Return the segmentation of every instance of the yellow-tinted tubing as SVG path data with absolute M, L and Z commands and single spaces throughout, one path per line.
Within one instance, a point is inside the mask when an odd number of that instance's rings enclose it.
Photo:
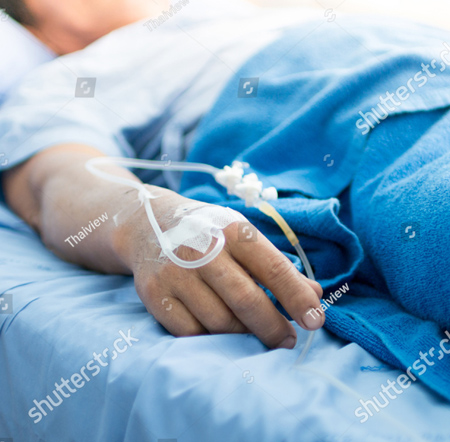
M 299 240 L 293 230 L 289 226 L 285 220 L 272 205 L 266 202 L 262 202 L 259 206 L 259 210 L 265 214 L 270 217 L 277 223 L 284 233 L 294 248 L 298 243 L 299 245 Z

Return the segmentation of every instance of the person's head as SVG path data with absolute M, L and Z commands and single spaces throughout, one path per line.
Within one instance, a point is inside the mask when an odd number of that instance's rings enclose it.
M 0 0 L 0 9 L 4 9 L 6 13 L 24 26 L 43 42 L 58 54 L 64 54 L 84 48 L 89 44 L 113 30 L 142 19 L 153 15 L 157 15 L 169 5 L 169 0 L 102 0 Z

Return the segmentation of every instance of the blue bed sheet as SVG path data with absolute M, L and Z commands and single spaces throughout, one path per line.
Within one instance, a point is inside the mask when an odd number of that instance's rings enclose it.
M 378 393 L 382 384 L 402 373 L 384 365 L 356 344 L 346 343 L 323 330 L 318 333 L 302 372 L 292 368 L 304 342 L 305 333 L 296 326 L 300 337 L 297 349 L 269 351 L 254 335 L 214 335 L 186 338 L 174 338 L 147 312 L 136 294 L 131 277 L 98 274 L 61 261 L 45 248 L 34 232 L 4 206 L 0 204 L 0 294 L 10 303 L 0 316 L 0 438 L 11 438 L 16 442 L 114 441 L 141 442 L 171 441 L 184 442 L 375 441 L 450 440 L 449 405 L 424 385 L 416 383 L 364 423 L 355 414 L 360 399 L 367 400 Z M 345 394 L 335 386 L 339 380 L 353 390 Z M 52 411 L 42 402 L 48 394 L 55 404 Z M 59 387 L 61 401 L 57 400 L 55 382 Z M 40 416 L 37 402 L 46 413 Z

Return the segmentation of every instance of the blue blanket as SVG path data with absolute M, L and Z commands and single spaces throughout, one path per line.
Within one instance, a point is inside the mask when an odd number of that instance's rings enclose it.
M 448 33 L 426 27 L 400 23 L 379 25 L 369 20 L 350 18 L 343 27 L 332 23 L 314 23 L 305 28 L 292 30 L 247 63 L 227 86 L 212 111 L 203 121 L 189 159 L 222 167 L 236 159 L 247 162 L 267 186 L 276 186 L 280 191 L 280 198 L 275 205 L 298 235 L 328 299 L 326 327 L 341 337 L 356 342 L 383 360 L 405 370 L 412 381 L 421 380 L 450 400 L 450 347 L 444 331 L 450 328 L 449 278 L 450 252 L 449 170 L 450 166 L 450 78 Z M 246 209 L 242 202 L 227 196 L 224 189 L 199 174 L 188 174 L 183 178 L 182 192 L 189 197 L 232 207 L 242 212 L 302 270 L 291 246 L 273 222 L 255 209 Z M 348 284 L 350 291 L 339 300 L 329 297 L 342 284 Z

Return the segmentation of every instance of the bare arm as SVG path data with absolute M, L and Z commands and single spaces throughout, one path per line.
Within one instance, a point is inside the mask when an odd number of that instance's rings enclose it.
M 319 298 L 322 294 L 321 286 L 301 275 L 287 258 L 280 252 L 260 233 L 258 242 L 239 242 L 236 222 L 225 229 L 226 246 L 219 256 L 209 264 L 198 269 L 185 269 L 159 259 L 160 249 L 142 207 L 116 228 L 111 218 L 121 210 L 132 207 L 137 198 L 137 191 L 128 187 L 108 182 L 91 175 L 85 168 L 86 160 L 103 155 L 94 148 L 76 145 L 60 145 L 38 154 L 23 164 L 4 174 L 3 186 L 8 204 L 27 222 L 37 230 L 46 246 L 63 259 L 106 273 L 133 274 L 138 294 L 149 311 L 174 335 L 182 336 L 206 333 L 230 333 L 253 332 L 269 347 L 294 347 L 296 331 L 286 318 L 279 313 L 265 294 L 254 282 L 253 278 L 271 290 L 294 319 L 304 328 L 315 329 L 322 326 L 324 318 L 315 320 L 307 312 L 312 308 L 319 308 Z M 179 205 L 196 203 L 166 189 L 148 186 L 150 190 L 160 196 L 151 202 L 157 219 L 163 223 Z M 109 219 L 74 246 L 65 240 L 105 213 Z M 129 170 L 110 165 L 109 171 L 140 181 Z M 196 252 L 187 248 L 180 248 L 180 256 L 185 259 L 197 259 Z

